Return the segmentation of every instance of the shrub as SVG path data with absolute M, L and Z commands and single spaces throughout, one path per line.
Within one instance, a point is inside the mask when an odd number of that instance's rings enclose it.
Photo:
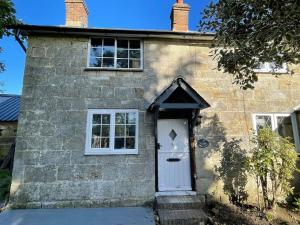
M 296 166 L 297 154 L 295 150 L 295 146 L 291 142 L 290 138 L 284 138 L 269 128 L 261 128 L 253 140 L 254 144 L 252 151 L 252 155 L 250 159 L 251 171 L 258 179 L 260 182 L 259 188 L 260 187 L 263 194 L 263 198 L 264 204 L 265 209 L 272 209 L 275 205 L 277 201 L 279 196 L 283 195 L 287 195 L 292 193 L 292 188 L 290 182 L 293 177 L 293 172 L 297 169 Z
M 9 192 L 11 181 L 11 175 L 9 171 L 7 170 L 0 170 L 0 201 L 5 201 L 7 199 Z

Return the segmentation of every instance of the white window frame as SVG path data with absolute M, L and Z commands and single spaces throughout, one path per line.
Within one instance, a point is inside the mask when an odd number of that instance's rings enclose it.
M 131 154 L 135 155 L 138 154 L 138 141 L 139 133 L 138 135 L 139 119 L 139 114 L 138 110 L 132 109 L 124 109 L 126 110 L 118 109 L 89 109 L 87 115 L 86 137 L 85 151 L 85 155 L 106 155 L 127 154 Z M 132 112 L 136 113 L 136 120 L 135 141 L 135 149 L 114 149 L 115 133 L 115 114 L 118 113 L 129 113 Z M 96 114 L 110 114 L 110 136 L 109 134 L 110 141 L 109 148 L 91 148 L 92 129 L 93 115 Z
M 297 122 L 295 113 L 290 113 L 292 114 L 286 113 L 256 113 L 252 115 L 252 118 L 253 126 L 256 136 L 257 134 L 257 125 L 256 116 L 270 116 L 271 118 L 272 130 L 275 131 L 278 129 L 278 117 L 291 117 L 292 126 L 293 132 L 294 144 L 299 155 L 300 151 L 300 146 L 299 133 L 297 127 Z
M 265 62 L 261 68 L 259 68 L 255 69 L 254 72 L 261 73 L 286 73 L 288 72 L 288 68 L 286 63 L 283 64 L 281 68 L 278 68 L 274 70 L 272 69 L 271 64 L 270 62 L 266 62 L 266 64 Z
M 88 69 L 99 70 L 107 70 L 134 71 L 140 71 L 144 69 L 144 44 L 142 40 L 141 39 L 129 38 L 122 38 L 104 37 L 100 37 L 98 38 L 90 38 L 89 40 L 88 47 L 87 66 Z M 107 38 L 114 39 L 115 43 L 114 62 L 114 67 L 108 68 L 110 67 L 91 67 L 90 64 L 91 43 L 92 39 L 104 39 Z M 140 49 L 141 53 L 140 62 L 140 68 L 118 68 L 117 65 L 117 40 L 126 40 L 128 41 L 133 40 L 140 41 Z

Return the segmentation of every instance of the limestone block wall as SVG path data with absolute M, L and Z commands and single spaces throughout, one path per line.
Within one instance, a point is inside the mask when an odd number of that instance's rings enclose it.
M 15 207 L 53 207 L 86 206 L 140 205 L 153 200 L 155 192 L 155 168 L 154 133 L 153 115 L 147 112 L 145 106 L 150 102 L 177 77 L 182 77 L 212 106 L 201 112 L 203 117 L 201 126 L 195 128 L 196 139 L 203 138 L 209 140 L 210 146 L 204 149 L 196 148 L 196 169 L 197 173 L 196 188 L 199 194 L 213 193 L 217 196 L 222 194 L 222 183 L 216 180 L 216 174 L 214 168 L 219 162 L 221 145 L 232 138 L 241 138 L 243 147 L 248 147 L 252 126 L 252 114 L 266 112 L 287 113 L 300 103 L 300 95 L 297 89 L 300 82 L 300 70 L 296 68 L 294 76 L 285 74 L 277 78 L 269 74 L 261 74 L 254 90 L 243 91 L 232 83 L 232 77 L 216 70 L 216 64 L 210 56 L 210 49 L 206 44 L 189 40 L 144 39 L 144 70 L 140 72 L 108 71 L 86 71 L 88 38 L 31 36 L 29 42 L 26 63 L 23 92 L 17 138 L 17 143 L 11 191 L 11 204 Z M 139 155 L 84 156 L 87 109 L 139 109 Z
M 143 96 L 144 89 L 143 82 L 144 78 L 143 73 L 99 71 L 85 71 L 87 56 L 88 38 L 62 38 L 30 37 L 27 56 L 17 142 L 10 203 L 14 207 L 45 207 L 63 207 L 128 206 L 141 205 L 153 200 L 155 191 L 153 122 L 150 115 L 145 111 Z M 84 156 L 87 114 L 87 109 L 139 109 L 139 155 L 124 155 Z
M 203 44 L 195 43 L 192 41 L 168 41 L 168 45 L 163 41 L 153 40 L 145 45 L 145 58 L 154 60 L 146 60 L 145 75 L 150 88 L 145 93 L 146 98 L 163 89 L 163 87 L 169 84 L 174 77 L 183 77 L 212 107 L 201 111 L 202 119 L 202 124 L 195 128 L 196 141 L 203 137 L 211 143 L 206 149 L 196 148 L 196 189 L 199 194 L 214 194 L 218 200 L 220 195 L 224 198 L 222 190 L 224 184 L 216 179 L 215 166 L 219 164 L 221 155 L 221 149 L 224 143 L 230 141 L 234 138 L 241 141 L 241 148 L 249 149 L 250 139 L 253 132 L 252 115 L 255 113 L 291 113 L 300 103 L 300 95 L 297 90 L 300 80 L 300 68 L 296 66 L 291 67 L 295 71 L 295 75 L 283 74 L 277 78 L 271 74 L 259 74 L 259 80 L 256 84 L 255 89 L 245 91 L 234 85 L 231 75 L 220 72 L 216 68 L 217 65 L 210 55 L 211 49 Z M 247 187 L 250 194 L 250 201 L 254 201 L 257 196 L 256 184 L 251 178 Z
M 0 122 L 0 128 L 1 132 L 0 137 L 0 162 L 2 161 L 9 151 L 11 147 L 15 140 L 17 131 L 17 122 Z

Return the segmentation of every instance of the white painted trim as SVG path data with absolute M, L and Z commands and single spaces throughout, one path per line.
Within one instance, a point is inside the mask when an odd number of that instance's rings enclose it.
M 252 118 L 253 128 L 255 132 L 256 135 L 257 133 L 257 125 L 256 116 L 269 116 L 271 117 L 271 121 L 272 131 L 274 126 L 273 114 L 269 113 L 256 113 L 252 115 Z
M 252 121 L 255 134 L 257 134 L 256 123 L 256 116 L 269 116 L 271 117 L 272 129 L 273 131 L 277 131 L 275 130 L 278 129 L 278 117 L 291 117 L 292 128 L 293 132 L 294 142 L 297 152 L 300 153 L 300 144 L 298 126 L 296 117 L 295 112 L 292 113 L 256 113 L 252 115 Z
M 162 196 L 193 196 L 197 195 L 197 192 L 193 191 L 165 191 L 167 192 L 159 191 L 161 192 L 156 192 L 155 195 L 155 197 Z
M 85 155 L 105 155 L 126 154 L 138 154 L 138 141 L 139 134 L 138 136 L 139 128 L 139 114 L 138 110 L 132 109 L 123 109 L 125 110 L 119 109 L 89 109 L 87 115 L 86 137 L 85 150 Z M 135 144 L 135 149 L 114 149 L 115 129 L 115 114 L 118 113 L 129 113 L 132 112 L 136 113 L 136 117 Z M 109 114 L 111 115 L 110 122 L 110 143 L 109 148 L 105 148 L 93 149 L 90 146 L 92 136 L 92 122 L 93 114 L 98 114 L 96 113 L 103 114 Z
M 265 65 L 264 66 L 263 68 L 255 69 L 254 68 L 254 72 L 259 73 L 274 73 L 272 72 L 277 73 L 288 73 L 288 67 L 286 63 L 285 62 L 282 66 L 282 68 L 280 68 L 273 70 L 270 65 L 272 63 L 267 62 L 263 64 Z
M 292 115 L 288 113 L 256 113 L 252 115 L 253 126 L 256 134 L 257 134 L 256 123 L 256 116 L 270 116 L 271 118 L 271 123 L 273 132 L 274 131 L 278 128 L 277 117 L 288 117 Z
M 292 124 L 294 139 L 296 148 L 298 153 L 300 153 L 300 146 L 299 133 L 297 121 L 296 114 L 295 112 L 291 114 Z
M 93 39 L 102 39 L 102 56 L 103 54 L 104 38 L 109 38 L 114 39 L 115 43 L 115 48 L 114 63 L 114 67 L 102 67 L 103 56 L 101 62 L 101 67 L 90 67 L 90 63 L 91 43 L 92 38 L 89 39 L 87 61 L 87 68 L 90 69 L 97 69 L 102 70 L 100 69 L 107 70 L 105 69 L 125 71 L 138 70 L 143 70 L 144 68 L 144 44 L 142 40 L 133 38 L 127 38 L 129 39 L 123 38 L 105 37 L 101 37 Z M 127 40 L 128 42 L 128 68 L 117 68 L 117 40 Z M 140 59 L 140 68 L 129 68 L 130 56 L 129 54 L 130 50 L 129 41 L 131 40 L 136 40 L 140 41 L 140 50 L 141 54 Z

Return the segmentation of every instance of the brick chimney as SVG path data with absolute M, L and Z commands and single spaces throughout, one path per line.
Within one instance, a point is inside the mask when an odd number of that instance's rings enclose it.
M 65 0 L 66 8 L 66 26 L 73 27 L 88 27 L 88 10 L 85 0 Z
M 177 0 L 175 4 L 173 6 L 171 14 L 171 25 L 172 31 L 174 31 L 187 32 L 189 29 L 188 25 L 189 17 L 190 6 L 187 4 L 185 4 L 183 0 Z

